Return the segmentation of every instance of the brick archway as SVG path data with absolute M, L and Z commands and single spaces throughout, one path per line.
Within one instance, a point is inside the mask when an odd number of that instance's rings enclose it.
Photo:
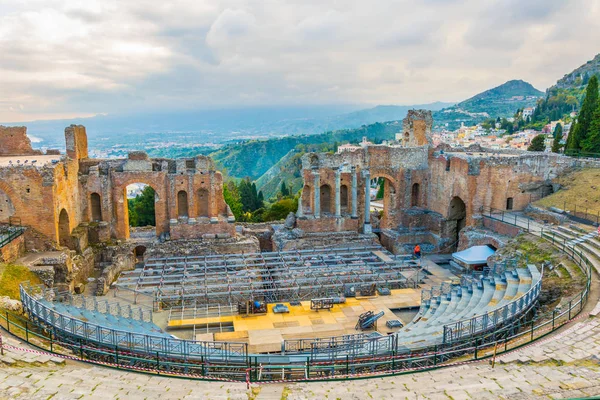
M 450 201 L 446 220 L 446 232 L 450 241 L 450 249 L 457 249 L 461 230 L 466 226 L 467 216 L 467 210 L 466 203 L 458 196 L 454 196 Z
M 164 185 L 160 185 L 144 176 L 132 176 L 121 181 L 113 192 L 116 218 L 116 238 L 128 240 L 130 237 L 129 214 L 127 199 L 127 195 L 126 191 L 128 186 L 132 184 L 143 184 L 151 187 L 155 192 L 155 226 L 156 236 L 168 231 L 168 218 L 167 209 L 168 201 Z
M 371 180 L 378 180 L 382 177 L 383 185 L 383 198 L 379 199 L 371 200 L 371 208 L 373 209 L 375 204 L 382 204 L 383 206 L 379 223 L 379 226 L 374 225 L 374 228 L 387 229 L 393 229 L 397 227 L 398 223 L 393 215 L 394 211 L 397 207 L 397 201 L 398 195 L 397 190 L 398 186 L 394 178 L 386 173 L 379 173 L 378 171 L 374 171 L 371 175 Z
M 6 199 L 4 199 L 7 206 L 11 208 L 10 217 L 23 217 L 20 213 L 23 209 L 20 199 L 15 192 L 10 186 L 5 183 L 0 181 L 0 195 L 4 192 Z M 0 223 L 9 223 L 8 218 L 5 222 L 3 216 L 6 210 L 0 213 Z M 0 209 L 4 210 L 3 206 L 5 206 L 4 204 L 0 205 Z M 7 217 L 8 216 L 9 212 L 6 212 Z M 8 202 L 5 201 L 8 200 Z M 1 197 L 5 196 L 0 196 Z

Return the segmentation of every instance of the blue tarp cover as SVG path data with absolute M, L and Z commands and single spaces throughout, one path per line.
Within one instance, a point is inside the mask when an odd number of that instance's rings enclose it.
M 480 246 L 474 246 L 459 252 L 453 253 L 452 256 L 454 259 L 465 264 L 470 265 L 485 264 L 488 258 L 496 252 L 493 249 L 486 245 Z

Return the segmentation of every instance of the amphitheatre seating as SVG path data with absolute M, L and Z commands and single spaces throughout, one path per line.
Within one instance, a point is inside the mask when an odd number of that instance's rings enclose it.
M 62 302 L 52 302 L 45 299 L 41 299 L 38 301 L 51 309 L 63 315 L 67 316 L 95 325 L 111 329 L 149 335 L 165 337 L 172 337 L 164 332 L 157 326 L 151 322 L 136 320 L 137 319 L 123 317 L 97 311 L 92 311 Z
M 455 322 L 491 312 L 506 305 L 522 296 L 541 279 L 541 275 L 535 266 L 530 265 L 526 268 L 519 268 L 503 272 L 502 274 L 483 277 L 471 280 L 466 279 L 459 285 L 452 285 L 450 290 L 446 292 L 423 301 L 418 314 L 401 330 L 397 333 L 399 342 L 403 347 L 410 348 L 434 345 L 443 342 L 444 325 L 451 324 Z
M 590 258 L 594 259 L 600 263 L 600 238 L 595 230 L 593 231 L 585 231 L 580 228 L 576 227 L 559 226 L 548 233 L 553 235 L 556 240 L 564 242 L 567 246 L 572 247 L 576 245 Z

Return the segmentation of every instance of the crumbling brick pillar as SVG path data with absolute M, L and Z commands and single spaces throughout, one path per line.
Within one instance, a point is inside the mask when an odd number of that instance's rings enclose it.
M 313 168 L 314 188 L 314 208 L 313 212 L 315 218 L 320 218 L 320 174 L 317 168 Z
M 356 219 L 358 218 L 357 211 L 357 180 L 356 167 L 352 165 L 351 169 L 352 181 L 352 186 L 351 190 L 352 194 L 352 212 L 351 217 L 352 219 Z
M 339 168 L 338 167 L 335 171 L 335 214 L 336 218 L 340 218 L 341 216 L 341 193 L 340 195 L 341 187 L 341 172 Z
M 363 169 L 362 173 L 365 180 L 365 207 L 364 226 L 364 230 L 363 228 L 364 233 L 371 233 L 370 216 L 370 173 L 369 169 Z

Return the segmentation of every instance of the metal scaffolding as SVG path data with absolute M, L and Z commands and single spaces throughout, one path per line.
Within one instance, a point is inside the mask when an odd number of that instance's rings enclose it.
M 158 301 L 168 307 L 183 305 L 230 305 L 251 299 L 270 303 L 283 301 L 302 300 L 331 296 L 343 296 L 350 291 L 358 291 L 365 286 L 373 284 L 391 289 L 417 286 L 421 268 L 416 262 L 406 258 L 395 256 L 380 246 L 305 250 L 281 252 L 159 258 L 150 259 L 142 268 L 123 273 L 116 283 L 117 287 L 130 289 L 143 293 L 154 293 Z

